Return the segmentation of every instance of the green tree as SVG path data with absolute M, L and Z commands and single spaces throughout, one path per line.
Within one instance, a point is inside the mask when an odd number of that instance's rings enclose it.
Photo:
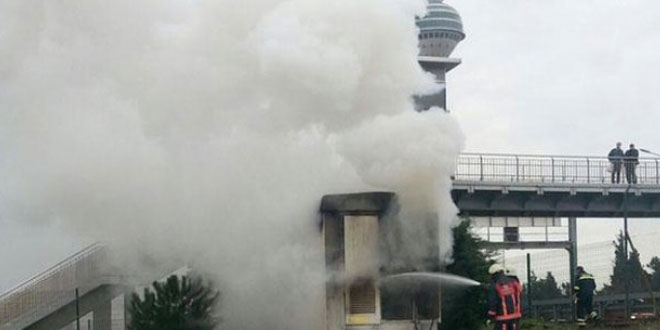
M 531 289 L 531 298 L 534 300 L 540 300 L 558 298 L 562 297 L 564 295 L 554 276 L 553 277 L 552 272 L 547 272 L 545 278 L 538 278 L 533 272 L 531 276 L 531 281 L 528 285 Z
M 446 267 L 446 271 L 453 274 L 473 279 L 482 283 L 489 283 L 488 267 L 492 264 L 490 260 L 491 254 L 483 249 L 483 242 L 476 236 L 470 232 L 470 220 L 463 220 L 460 225 L 453 229 L 454 244 L 452 257 L 454 261 Z M 447 289 L 443 291 L 442 318 L 442 329 L 478 329 L 485 321 L 487 296 L 484 288 L 480 287 L 465 289 Z
M 615 247 L 615 257 L 612 275 L 610 277 L 610 284 L 603 290 L 609 293 L 621 293 L 625 292 L 626 284 L 628 284 L 631 292 L 641 292 L 646 291 L 643 285 L 645 276 L 649 274 L 644 270 L 640 261 L 640 256 L 638 252 L 631 249 L 630 248 L 627 256 L 625 252 L 624 242 L 625 236 L 621 231 L 617 236 L 617 239 L 613 243 Z
M 220 293 L 209 284 L 204 284 L 199 277 L 190 278 L 185 276 L 180 277 L 172 275 L 164 282 L 153 282 L 152 288 L 144 288 L 143 299 L 136 293 L 132 294 L 128 310 L 130 317 L 128 330 L 209 330 L 216 329 L 219 320 L 213 315 Z
M 650 276 L 650 284 L 653 291 L 660 291 L 660 258 L 656 257 L 653 257 L 647 267 L 653 271 L 651 275 Z

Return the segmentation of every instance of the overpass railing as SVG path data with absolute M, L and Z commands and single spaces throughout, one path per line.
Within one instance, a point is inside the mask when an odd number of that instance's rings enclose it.
M 581 156 L 523 155 L 501 154 L 487 154 L 465 153 L 458 156 L 457 169 L 454 176 L 456 180 L 467 181 L 531 183 L 584 184 L 611 184 L 611 164 L 607 157 Z M 638 184 L 651 185 L 660 185 L 660 158 L 639 158 L 639 162 L 634 167 Z M 626 159 L 621 167 L 621 184 L 626 183 L 626 168 L 633 168 L 625 165 Z

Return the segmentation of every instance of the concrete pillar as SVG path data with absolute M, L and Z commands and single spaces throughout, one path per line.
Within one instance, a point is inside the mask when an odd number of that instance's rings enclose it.
M 326 308 L 326 330 L 343 330 L 345 323 L 345 292 L 343 283 L 340 278 L 345 266 L 344 231 L 344 225 L 343 216 L 336 214 L 323 214 L 322 219 L 323 223 L 322 227 L 326 268 L 330 278 L 326 284 L 325 300 Z
M 123 330 L 127 329 L 129 324 L 131 320 L 131 316 L 129 312 L 129 308 L 131 303 L 132 296 L 132 292 L 128 291 L 126 291 L 123 295 L 124 302 L 123 306 L 124 324 Z
M 93 330 L 112 330 L 112 301 L 109 299 L 97 303 L 92 310 L 93 314 Z
M 571 291 L 575 287 L 576 283 L 575 282 L 576 273 L 575 272 L 578 265 L 578 259 L 577 236 L 577 222 L 575 217 L 569 217 L 568 221 L 569 233 L 569 240 L 570 244 L 569 253 L 569 268 Z M 575 318 L 576 312 L 576 307 L 573 299 L 571 297 L 571 310 L 572 318 Z

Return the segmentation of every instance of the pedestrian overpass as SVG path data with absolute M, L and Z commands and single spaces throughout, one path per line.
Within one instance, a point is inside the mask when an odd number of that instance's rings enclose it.
M 113 299 L 127 291 L 120 276 L 114 276 L 107 266 L 107 249 L 99 244 L 93 244 L 68 258 L 49 269 L 27 280 L 0 296 L 0 330 L 48 330 L 61 329 L 75 321 L 77 315 L 93 314 L 94 329 L 111 329 L 112 322 L 111 303 Z
M 458 159 L 458 164 L 453 183 L 452 196 L 462 215 L 471 216 L 538 217 L 593 217 L 598 218 L 623 217 L 625 210 L 629 217 L 660 217 L 660 158 L 641 158 L 637 169 L 638 183 L 633 185 L 611 183 L 611 177 L 608 171 L 609 163 L 606 157 L 517 155 L 497 154 L 461 154 Z
M 124 329 L 126 300 L 137 287 L 148 285 L 155 279 L 161 278 L 177 268 L 164 264 L 151 265 L 149 270 L 140 270 L 139 274 L 133 273 L 128 269 L 121 269 L 114 267 L 112 251 L 105 245 L 97 243 L 89 246 L 43 272 L 27 280 L 0 296 L 0 330 L 76 330 L 76 320 L 79 320 L 81 330 L 105 330 Z
M 547 229 L 558 218 L 568 218 L 568 240 L 554 241 L 546 239 L 529 241 L 509 240 L 488 242 L 491 248 L 500 249 L 560 248 L 569 251 L 571 270 L 577 265 L 577 241 L 576 220 L 583 218 L 660 217 L 660 158 L 642 158 L 637 169 L 638 185 L 614 184 L 610 183 L 609 162 L 605 157 L 492 154 L 463 153 L 458 157 L 456 170 L 453 177 L 452 197 L 463 216 L 486 221 L 486 226 L 498 226 L 510 228 L 541 223 Z M 60 329 L 70 325 L 80 315 L 93 315 L 81 328 L 99 330 L 124 329 L 124 324 L 113 324 L 113 301 L 133 290 L 135 283 L 149 283 L 163 274 L 147 279 L 134 279 L 124 271 L 110 268 L 107 247 L 95 244 L 0 296 L 0 330 L 23 330 Z
M 478 219 L 485 226 L 502 227 L 535 226 L 535 220 L 541 220 L 547 224 L 549 219 L 568 218 L 568 239 L 561 241 L 542 240 L 489 242 L 489 246 L 498 249 L 556 248 L 575 249 L 577 243 L 576 222 L 578 218 L 623 218 L 660 217 L 660 158 L 641 158 L 637 171 L 637 184 L 611 183 L 611 174 L 608 170 L 610 161 L 605 157 L 577 156 L 558 156 L 466 153 L 460 155 L 457 161 L 457 168 L 453 178 L 452 197 L 462 216 Z

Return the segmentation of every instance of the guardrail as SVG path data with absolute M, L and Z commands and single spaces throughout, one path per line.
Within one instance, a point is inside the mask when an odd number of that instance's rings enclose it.
M 470 181 L 517 183 L 535 183 L 576 184 L 611 184 L 611 164 L 607 157 L 581 156 L 525 155 L 464 153 L 459 156 L 456 171 L 454 176 L 455 180 Z M 626 169 L 634 169 L 637 184 L 648 185 L 660 185 L 660 158 L 639 158 L 637 163 L 623 158 L 623 165 L 621 169 L 621 184 L 626 184 Z
M 20 284 L 0 297 L 0 329 L 13 329 L 16 325 L 35 321 L 60 307 L 65 305 L 75 299 L 74 289 L 80 287 L 91 289 L 85 287 L 89 282 L 101 277 L 101 268 L 105 258 L 105 250 L 102 244 L 94 244 L 36 276 Z
M 552 299 L 538 300 L 533 300 L 531 315 L 537 317 L 541 317 L 552 320 L 565 319 L 571 319 L 572 313 L 572 300 L 566 297 Z M 601 316 L 605 316 L 606 312 L 626 309 L 624 303 L 626 298 L 625 294 L 609 294 L 607 295 L 595 295 L 593 301 L 595 308 Z M 660 296 L 660 292 L 636 292 L 629 295 L 629 300 L 636 302 L 631 304 L 631 308 L 636 309 L 647 309 L 654 310 L 655 308 L 653 301 L 655 298 Z

